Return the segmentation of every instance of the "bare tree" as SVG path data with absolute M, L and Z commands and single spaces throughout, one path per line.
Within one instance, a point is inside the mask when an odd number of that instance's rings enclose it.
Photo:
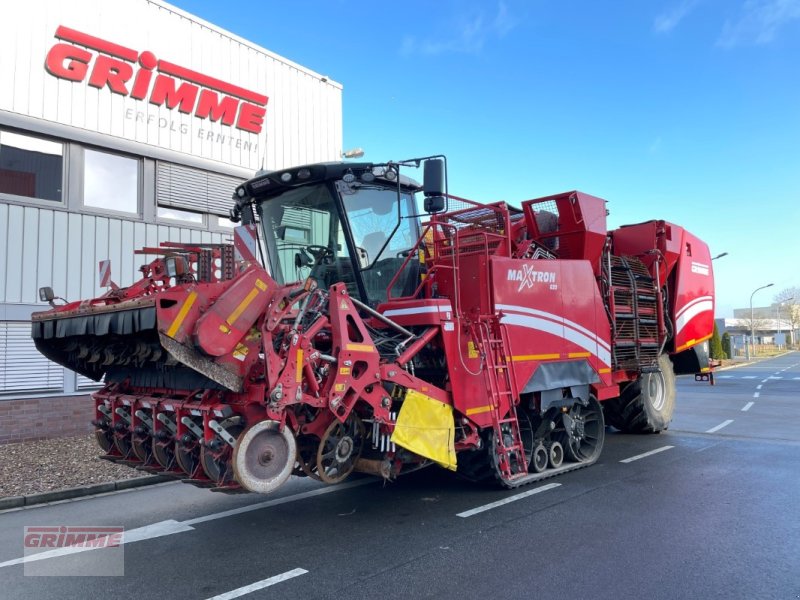
M 752 319 L 748 318 L 741 319 L 747 329 L 746 334 L 749 336 L 752 331 L 754 337 L 758 336 L 759 331 L 768 329 L 769 325 L 771 324 L 769 319 L 765 319 L 756 317 Z M 756 343 L 753 339 L 751 343 Z
M 784 317 L 788 319 L 791 326 L 790 330 L 793 338 L 795 330 L 800 326 L 800 287 L 795 286 L 783 289 L 773 297 L 775 303 L 779 319 Z M 792 339 L 793 345 L 796 341 Z

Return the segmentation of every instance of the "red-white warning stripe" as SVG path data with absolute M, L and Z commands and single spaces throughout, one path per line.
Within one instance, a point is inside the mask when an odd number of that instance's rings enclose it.
M 699 297 L 685 304 L 676 314 L 676 334 L 680 332 L 694 317 L 701 313 L 710 311 L 713 312 L 713 297 L 709 295 Z
M 257 255 L 257 226 L 253 224 L 238 226 L 234 228 L 234 248 L 237 254 L 237 259 L 249 262 L 258 262 Z
M 106 287 L 110 286 L 111 280 L 111 260 L 103 260 L 99 262 L 99 267 L 98 265 L 100 287 Z

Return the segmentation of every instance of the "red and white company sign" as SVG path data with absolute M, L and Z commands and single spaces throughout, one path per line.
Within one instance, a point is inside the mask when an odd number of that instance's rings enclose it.
M 140 100 L 148 100 L 151 104 L 177 110 L 182 113 L 235 127 L 241 130 L 258 134 L 262 131 L 268 97 L 263 95 L 157 58 L 151 51 L 140 52 L 60 25 L 54 36 L 62 41 L 51 46 L 46 58 L 46 69 L 52 76 L 81 83 L 88 77 L 88 85 L 101 89 L 108 87 L 112 93 Z

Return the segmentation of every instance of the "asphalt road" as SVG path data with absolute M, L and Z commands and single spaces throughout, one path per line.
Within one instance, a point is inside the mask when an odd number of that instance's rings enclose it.
M 633 436 L 608 432 L 603 455 L 596 465 L 518 490 L 504 491 L 468 484 L 441 470 L 426 469 L 385 486 L 369 478 L 330 488 L 305 480 L 292 480 L 274 496 L 223 496 L 176 483 L 41 507 L 0 513 L 0 598 L 213 598 L 400 598 L 800 598 L 800 352 L 718 373 L 715 387 L 683 376 L 678 382 L 678 407 L 670 430 L 659 435 Z M 124 577 L 25 576 L 25 570 L 37 567 L 51 573 L 74 573 L 96 561 L 101 552 L 88 552 L 22 564 L 24 525 L 121 525 L 132 540 L 124 545 Z

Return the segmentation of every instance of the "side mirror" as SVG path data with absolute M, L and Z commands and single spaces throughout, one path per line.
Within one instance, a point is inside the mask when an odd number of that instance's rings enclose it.
M 39 297 L 40 301 L 50 303 L 55 299 L 54 290 L 50 287 L 40 287 L 39 290 Z
M 445 209 L 444 184 L 444 161 L 441 159 L 430 159 L 424 162 L 424 171 L 423 190 L 425 198 L 424 203 L 424 210 L 430 214 L 440 212 Z

